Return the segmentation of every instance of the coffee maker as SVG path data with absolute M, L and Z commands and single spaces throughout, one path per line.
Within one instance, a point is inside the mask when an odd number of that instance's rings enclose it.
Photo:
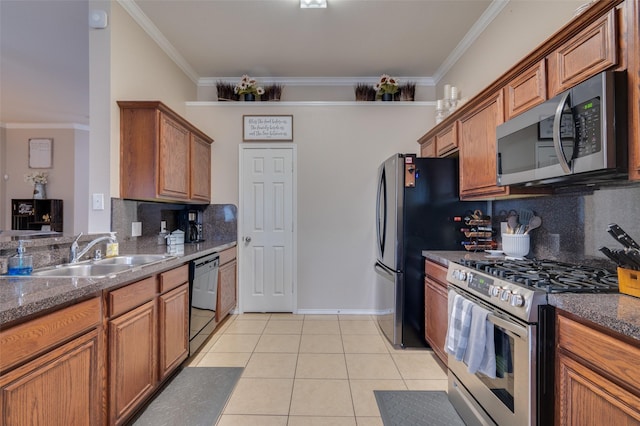
M 181 212 L 179 228 L 185 232 L 185 243 L 190 243 L 203 241 L 203 229 L 202 220 L 203 212 L 199 210 L 188 209 Z

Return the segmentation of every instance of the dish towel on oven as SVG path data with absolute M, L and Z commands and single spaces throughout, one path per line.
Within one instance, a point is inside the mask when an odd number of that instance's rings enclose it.
M 494 327 L 492 323 L 487 320 L 490 311 L 474 303 L 471 313 L 471 321 L 469 335 L 469 343 L 463 359 L 468 368 L 469 373 L 474 374 L 478 372 L 482 373 L 491 378 L 496 378 L 496 355 L 494 341 Z
M 462 360 L 467 349 L 469 338 L 469 334 L 471 322 L 471 311 L 473 306 L 472 302 L 456 294 L 452 306 L 449 318 L 449 323 L 446 340 L 446 351 L 455 356 L 458 361 Z

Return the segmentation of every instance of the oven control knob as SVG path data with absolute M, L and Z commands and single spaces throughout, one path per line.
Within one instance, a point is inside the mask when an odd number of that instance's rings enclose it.
M 518 307 L 520 307 L 524 306 L 525 302 L 524 296 L 520 294 L 516 293 L 512 294 L 510 302 L 511 306 Z
M 511 297 L 512 293 L 510 290 L 504 289 L 503 289 L 500 295 L 500 300 L 504 302 L 509 302 L 509 301 Z
M 489 290 L 489 296 L 492 297 L 499 297 L 500 294 L 502 289 L 498 286 L 494 285 L 490 285 Z
M 453 271 L 453 277 L 458 280 L 463 281 L 465 281 L 467 276 L 466 272 L 462 270 L 457 270 L 457 269 Z

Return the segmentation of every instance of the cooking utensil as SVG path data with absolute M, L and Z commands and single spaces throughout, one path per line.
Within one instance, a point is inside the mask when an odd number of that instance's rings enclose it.
M 531 219 L 534 215 L 534 213 L 532 210 L 524 208 L 520 210 L 519 215 L 519 222 L 524 225 L 527 225 Z
M 507 218 L 508 229 L 508 233 L 513 234 L 514 234 L 518 226 L 518 218 L 517 214 L 511 214 L 511 212 L 510 212 L 508 217 Z M 515 213 L 515 211 L 512 212 Z
M 617 257 L 621 259 L 622 263 L 623 264 L 619 266 L 622 266 L 626 268 L 631 269 L 638 270 L 636 269 L 640 268 L 640 264 L 636 264 L 636 261 L 629 255 L 627 253 L 624 249 L 613 249 L 615 250 L 611 250 Z
M 630 249 L 626 251 L 626 253 L 627 257 L 631 259 L 636 267 L 635 269 L 636 269 L 640 270 L 640 251 L 635 249 Z
M 524 233 L 527 234 L 531 231 L 537 228 L 541 225 L 542 221 L 540 217 L 535 215 L 530 218 L 530 219 Z
M 640 250 L 640 245 L 615 223 L 613 223 L 608 225 L 607 230 L 610 235 L 611 235 L 625 247 L 628 248 L 632 248 Z

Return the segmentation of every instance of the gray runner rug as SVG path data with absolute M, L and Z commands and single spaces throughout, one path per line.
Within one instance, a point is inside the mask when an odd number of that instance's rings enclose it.
M 375 390 L 374 392 L 384 426 L 465 426 L 463 422 L 449 401 L 446 392 L 440 391 L 383 391 Z
M 165 387 L 144 410 L 132 424 L 136 426 L 172 426 L 181 425 L 198 426 L 203 425 L 210 426 L 215 425 L 243 370 L 243 367 L 185 367 Z

